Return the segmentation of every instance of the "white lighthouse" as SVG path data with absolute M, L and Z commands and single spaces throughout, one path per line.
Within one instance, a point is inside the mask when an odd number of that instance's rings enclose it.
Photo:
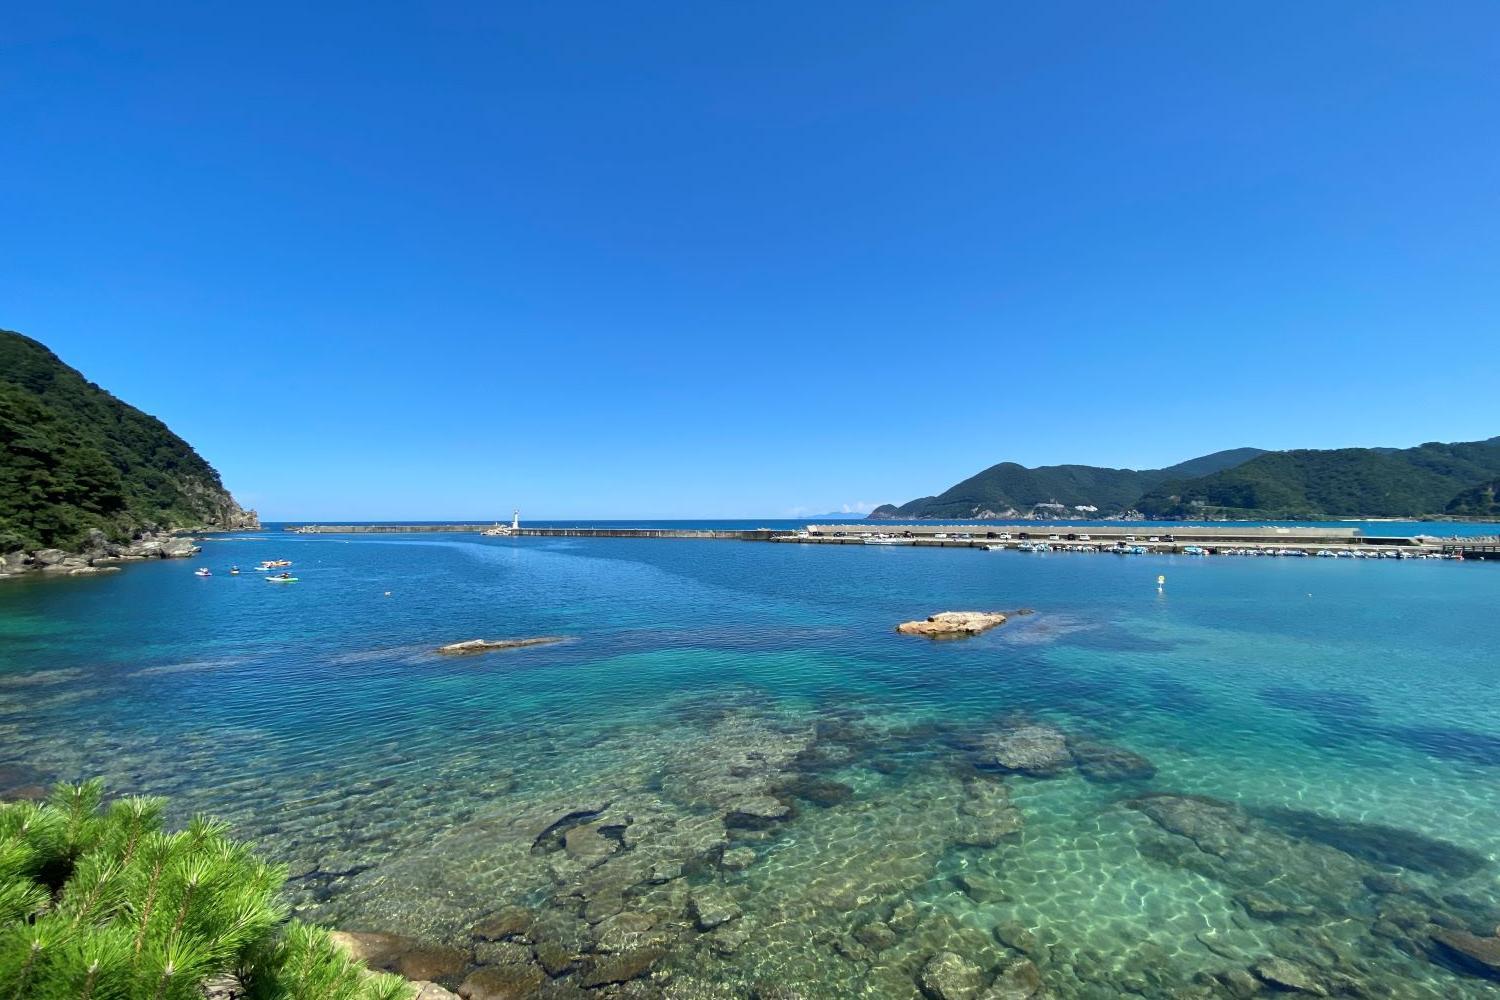
M 515 509 L 513 512 L 513 517 L 511 525 L 511 532 L 518 532 L 520 527 L 519 518 L 519 510 Z

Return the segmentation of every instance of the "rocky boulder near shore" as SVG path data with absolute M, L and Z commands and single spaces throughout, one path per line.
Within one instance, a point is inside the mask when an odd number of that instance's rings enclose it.
M 50 575 L 85 575 L 118 571 L 120 563 L 159 558 L 188 558 L 202 551 L 193 539 L 164 532 L 148 532 L 125 543 L 112 542 L 99 529 L 91 529 L 78 552 L 54 548 L 42 548 L 0 553 L 0 578 L 38 572 Z
M 907 621 L 898 625 L 895 631 L 904 635 L 919 635 L 934 638 L 957 638 L 974 636 L 1005 623 L 1008 619 L 1005 614 L 997 612 L 965 611 L 951 611 L 935 614 L 924 620 Z

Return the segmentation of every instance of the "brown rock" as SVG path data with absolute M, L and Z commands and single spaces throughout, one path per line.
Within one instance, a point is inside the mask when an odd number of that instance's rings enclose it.
M 1293 992 L 1300 992 L 1318 996 L 1327 996 L 1328 992 L 1321 984 L 1313 972 L 1288 960 L 1273 956 L 1257 963 L 1250 969 L 1259 979 L 1277 989 Z
M 666 953 L 666 948 L 659 946 L 649 946 L 626 952 L 597 958 L 580 976 L 580 984 L 587 988 L 594 988 L 613 983 L 624 983 L 644 976 Z
M 508 964 L 483 968 L 469 975 L 458 988 L 458 995 L 466 1000 L 528 1000 L 536 995 L 547 978 L 542 970 L 533 965 Z
M 530 911 L 520 907 L 507 907 L 486 918 L 474 926 L 472 933 L 475 938 L 482 940 L 501 940 L 526 937 L 532 926 L 534 918 Z
M 1450 955 L 1466 966 L 1493 976 L 1500 975 L 1500 936 L 1482 937 L 1460 930 L 1436 928 L 1430 931 L 1430 937 Z
M 1007 620 L 1007 616 L 997 612 L 968 611 L 964 612 L 944 612 L 933 615 L 924 620 L 910 621 L 899 624 L 895 630 L 900 634 L 926 636 L 932 638 L 956 638 L 976 635 L 1002 624 Z
M 458 976 L 470 963 L 470 955 L 451 946 L 418 946 L 397 956 L 390 970 L 412 980 L 431 980 Z
M 418 981 L 411 984 L 418 989 L 412 1000 L 459 1000 L 458 995 L 434 983 Z
M 470 655 L 479 653 L 557 643 L 564 641 L 563 637 L 546 636 L 517 639 L 495 640 L 475 639 L 448 644 L 437 648 L 436 652 L 447 655 Z

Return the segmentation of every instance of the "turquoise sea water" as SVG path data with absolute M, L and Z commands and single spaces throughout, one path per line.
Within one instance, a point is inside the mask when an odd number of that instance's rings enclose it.
M 1158 557 L 683 541 L 264 535 L 208 539 L 200 560 L 134 565 L 109 576 L 0 585 L 0 784 L 105 775 L 113 789 L 172 795 L 177 816 L 214 811 L 292 868 L 292 900 L 303 917 L 458 947 L 466 965 L 542 966 L 546 986 L 634 996 L 912 997 L 936 991 L 933 957 L 952 951 L 978 990 L 1022 997 L 1033 973 L 1054 997 L 1240 996 L 1293 973 L 1330 995 L 1490 997 L 1497 986 L 1432 938 L 1435 927 L 1493 934 L 1500 917 L 1500 565 L 1475 563 Z M 945 609 L 1033 609 L 979 638 L 939 643 L 894 634 L 895 623 Z M 541 918 L 521 942 L 475 942 L 474 925 L 515 903 Z M 455 659 L 431 651 L 456 639 L 565 636 L 559 644 Z M 276 556 L 294 560 L 300 583 L 279 587 L 225 571 Z

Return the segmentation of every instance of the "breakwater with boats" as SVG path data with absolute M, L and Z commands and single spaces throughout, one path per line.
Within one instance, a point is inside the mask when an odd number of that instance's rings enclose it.
M 1500 559 L 1500 538 L 1443 538 L 1427 535 L 1371 535 L 1350 524 L 1287 527 L 1258 525 L 1182 526 L 1164 522 L 1124 522 L 1103 526 L 1050 526 L 1044 523 L 953 525 L 932 524 L 846 523 L 810 524 L 798 529 L 761 527 L 747 528 L 526 526 L 510 523 L 290 525 L 283 530 L 300 534 L 367 534 L 452 533 L 507 537 L 615 538 L 729 540 L 806 544 L 908 546 L 997 550 L 1099 552 L 1122 554 L 1257 555 L 1386 557 L 1391 558 L 1436 557 Z

